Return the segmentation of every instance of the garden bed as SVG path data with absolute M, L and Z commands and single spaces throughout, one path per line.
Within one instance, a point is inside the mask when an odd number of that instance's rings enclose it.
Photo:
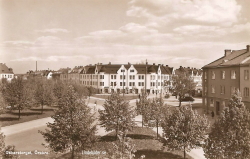
M 145 155 L 145 159 L 182 159 L 183 157 L 183 152 L 181 151 L 172 151 L 170 152 L 166 150 L 162 150 L 162 145 L 163 145 L 160 141 L 156 139 L 156 132 L 151 129 L 146 127 L 142 128 L 141 127 L 137 127 L 132 130 L 132 131 L 128 132 L 127 137 L 130 137 L 132 140 L 132 144 L 135 144 L 135 149 L 137 150 L 135 154 L 135 158 L 140 158 L 140 156 Z M 112 150 L 113 148 L 112 142 L 116 142 L 115 132 L 112 132 L 104 136 L 100 137 L 99 137 L 98 141 L 91 149 L 85 150 L 85 153 L 86 152 L 91 151 L 95 151 L 100 152 L 100 154 L 91 155 L 89 154 L 84 154 L 84 152 L 80 152 L 77 156 L 77 158 L 86 158 L 90 159 L 103 158 L 107 157 L 107 155 L 101 153 L 107 153 L 109 151 L 107 150 Z M 59 157 L 57 158 L 70 158 L 70 152 Z M 187 159 L 191 159 L 193 158 L 187 155 L 186 157 Z

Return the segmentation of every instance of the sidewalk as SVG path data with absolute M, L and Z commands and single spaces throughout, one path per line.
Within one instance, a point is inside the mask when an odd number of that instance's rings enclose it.
M 29 130 L 34 128 L 38 128 L 39 127 L 44 126 L 49 122 L 53 122 L 53 119 L 49 117 L 45 118 L 44 118 L 30 121 L 22 123 L 12 125 L 3 127 L 2 126 L 1 130 L 6 136 L 18 133 Z

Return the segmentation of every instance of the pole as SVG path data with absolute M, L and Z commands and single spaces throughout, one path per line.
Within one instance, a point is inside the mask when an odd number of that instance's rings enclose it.
M 123 98 L 124 96 L 124 91 L 125 93 L 124 86 L 124 71 L 126 70 L 123 70 Z

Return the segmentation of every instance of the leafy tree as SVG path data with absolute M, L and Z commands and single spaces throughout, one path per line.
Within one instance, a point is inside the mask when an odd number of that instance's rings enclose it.
M 250 112 L 245 108 L 244 103 L 241 102 L 241 98 L 239 93 L 235 93 L 230 100 L 228 106 L 223 110 L 221 114 L 212 127 L 211 131 L 205 145 L 204 146 L 204 150 L 206 158 L 210 159 L 215 158 L 232 159 L 230 158 L 237 159 L 245 159 L 250 158 Z
M 157 139 L 159 134 L 158 132 L 158 128 L 161 123 L 163 118 L 164 118 L 164 114 L 169 112 L 168 108 L 165 104 L 164 106 L 164 100 L 161 98 L 154 98 L 150 103 L 150 107 L 148 107 L 149 109 L 145 112 L 149 112 L 147 116 L 145 117 L 150 120 L 154 120 L 156 125 L 157 131 Z
M 126 133 L 124 134 L 123 132 L 119 132 L 118 135 L 118 142 L 116 143 L 113 142 L 113 149 L 106 150 L 108 151 L 108 155 L 110 159 L 134 159 L 135 157 L 135 153 L 134 155 L 135 151 L 136 153 L 135 144 L 133 144 L 131 138 L 127 137 L 126 138 Z
M 75 153 L 86 149 L 91 147 L 96 140 L 95 134 L 96 132 L 96 125 L 94 125 L 95 119 L 90 109 L 74 90 L 73 86 L 69 86 L 64 96 L 60 99 L 59 104 L 59 108 L 52 117 L 55 121 L 52 123 L 47 123 L 48 129 L 45 130 L 45 132 L 39 132 L 45 137 L 45 141 L 49 143 L 48 147 L 50 147 L 53 151 L 58 152 L 64 152 L 69 150 L 71 153 L 71 158 L 74 158 Z
M 106 131 L 110 131 L 115 130 L 117 135 L 119 131 L 125 132 L 127 130 L 131 130 L 135 124 L 134 120 L 133 120 L 136 114 L 132 107 L 129 105 L 129 101 L 125 100 L 117 93 L 113 93 L 107 100 L 106 99 L 103 106 L 104 108 L 104 110 L 98 110 L 100 115 L 99 119 L 101 127 L 105 127 Z
M 139 101 L 137 99 L 136 102 L 136 107 L 137 105 L 136 110 L 137 114 L 140 115 L 138 114 L 142 115 L 142 128 L 144 124 L 144 119 L 147 115 L 148 112 L 146 111 L 150 110 L 146 107 L 149 107 L 149 99 L 147 99 L 147 95 L 146 91 L 142 91 Z
M 0 127 L 0 158 L 3 158 L 4 154 L 5 150 L 4 152 L 5 148 L 5 144 L 4 139 L 5 137 L 1 131 L 1 125 Z
M 42 106 L 41 113 L 43 113 L 43 109 L 44 105 L 51 105 L 53 101 L 53 90 L 52 85 L 49 81 L 42 79 L 37 81 L 36 87 L 34 95 L 36 103 Z
M 199 147 L 199 143 L 203 141 L 204 141 L 206 132 L 209 127 L 209 123 L 207 118 L 204 114 L 204 116 L 200 116 L 197 112 L 192 110 L 192 106 L 182 106 L 179 108 L 175 108 L 170 114 L 165 116 L 163 121 L 162 124 L 164 139 L 164 145 L 168 147 L 166 148 L 171 151 L 172 150 L 180 150 L 184 151 L 184 159 L 186 155 L 186 151 L 190 151 L 191 149 Z
M 180 75 L 176 75 L 172 77 L 172 83 L 174 90 L 177 94 L 178 96 L 179 94 L 179 106 L 181 106 L 182 99 L 187 93 L 191 94 L 192 90 L 194 90 L 196 85 L 196 83 L 194 82 L 192 77 L 184 74 L 178 74 Z
M 12 108 L 12 110 L 15 106 L 19 111 L 19 120 L 20 118 L 20 113 L 23 108 L 29 105 L 30 105 L 30 99 L 29 94 L 30 96 L 29 89 L 25 87 L 25 84 L 22 78 L 16 78 L 18 79 L 13 79 L 10 83 L 6 83 L 6 84 L 3 89 L 3 93 L 5 100 Z

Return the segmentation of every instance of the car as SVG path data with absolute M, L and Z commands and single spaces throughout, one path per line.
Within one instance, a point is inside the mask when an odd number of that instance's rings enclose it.
M 190 96 L 188 97 L 189 96 L 182 98 L 181 101 L 189 101 L 193 102 L 195 99 L 192 97 Z

